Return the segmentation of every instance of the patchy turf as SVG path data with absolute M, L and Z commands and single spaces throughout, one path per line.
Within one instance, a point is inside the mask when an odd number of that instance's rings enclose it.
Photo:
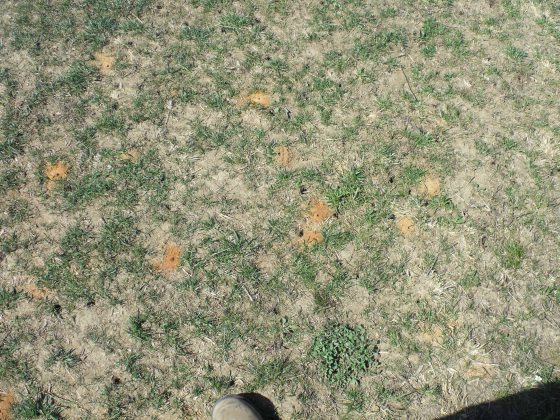
M 473 404 L 558 380 L 560 359 L 560 207 L 560 8 L 555 0 L 423 0 L 271 2 L 140 0 L 5 0 L 0 15 L 0 285 L 0 418 L 9 409 L 15 418 L 205 418 L 220 394 L 255 391 L 271 398 L 283 418 L 435 418 Z

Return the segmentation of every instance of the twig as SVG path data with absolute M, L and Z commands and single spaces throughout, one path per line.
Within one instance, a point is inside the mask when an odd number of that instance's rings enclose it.
M 403 74 L 405 78 L 409 89 L 415 100 L 418 102 L 418 99 L 411 87 L 409 80 L 404 70 L 404 67 L 401 65 L 400 67 Z
M 254 302 L 254 299 L 247 289 L 243 283 L 240 283 L 244 291 L 245 291 L 251 302 Z
M 144 23 L 137 15 L 133 14 L 131 15 L 136 19 L 143 25 Z
M 438 253 L 435 258 L 432 265 L 431 266 L 427 272 L 426 275 L 430 275 L 433 271 L 439 259 L 440 254 Z

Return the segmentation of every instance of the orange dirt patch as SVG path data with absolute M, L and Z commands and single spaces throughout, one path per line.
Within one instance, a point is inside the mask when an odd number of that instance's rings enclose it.
M 396 225 L 398 229 L 404 236 L 408 236 L 412 235 L 415 231 L 416 230 L 414 221 L 411 218 L 407 217 L 400 217 L 396 219 Z
M 140 156 L 140 152 L 137 148 L 132 148 L 124 152 L 119 155 L 119 158 L 124 161 L 129 161 L 133 163 L 135 163 L 139 160 Z
M 421 181 L 417 188 L 418 193 L 422 196 L 429 198 L 439 195 L 441 192 L 441 187 L 440 182 L 438 178 L 432 175 L 426 175 Z
M 310 208 L 309 206 L 308 215 L 309 219 L 312 223 L 319 224 L 324 222 L 333 216 L 334 212 L 328 205 L 327 203 L 321 200 L 316 199 L 312 199 L 310 203 Z
M 165 247 L 164 255 L 162 260 L 154 262 L 154 267 L 163 271 L 175 271 L 179 266 L 182 254 L 182 251 L 179 246 L 173 243 L 168 243 Z
M 42 300 L 47 298 L 51 296 L 52 295 L 52 291 L 46 288 L 40 288 L 35 285 L 35 284 L 31 284 L 24 287 L 25 292 L 26 292 L 31 296 L 33 300 Z
M 303 234 L 300 239 L 303 244 L 308 246 L 312 246 L 323 242 L 324 238 L 321 232 L 320 231 L 312 230 L 307 230 L 307 229 L 303 231 Z
M 100 51 L 94 53 L 94 59 L 91 64 L 98 69 L 100 74 L 104 76 L 109 74 L 113 66 L 115 61 L 115 57 L 113 55 Z
M 250 94 L 244 96 L 240 98 L 237 102 L 238 106 L 242 106 L 248 103 L 249 104 L 260 106 L 266 108 L 270 106 L 272 101 L 271 96 L 267 93 L 263 91 L 257 91 Z
M 68 167 L 63 161 L 58 161 L 52 164 L 47 164 L 45 170 L 45 174 L 49 180 L 54 181 L 60 180 L 66 178 L 68 174 Z
M 6 394 L 0 394 L 0 420 L 8 420 L 12 418 L 11 413 L 11 408 L 15 400 L 15 396 L 13 392 L 10 391 Z
M 63 161 L 58 161 L 52 164 L 47 164 L 45 168 L 45 174 L 48 179 L 46 185 L 47 189 L 53 189 L 57 182 L 64 179 L 68 177 L 68 166 Z
M 285 146 L 280 146 L 275 149 L 276 155 L 276 161 L 280 166 L 285 167 L 289 166 L 292 160 L 292 152 Z

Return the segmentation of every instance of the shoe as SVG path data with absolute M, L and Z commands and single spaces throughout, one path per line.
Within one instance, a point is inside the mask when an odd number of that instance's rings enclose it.
M 212 420 L 263 420 L 262 416 L 260 415 L 250 403 L 241 397 L 236 395 L 229 395 L 221 398 L 215 403 L 212 414 Z

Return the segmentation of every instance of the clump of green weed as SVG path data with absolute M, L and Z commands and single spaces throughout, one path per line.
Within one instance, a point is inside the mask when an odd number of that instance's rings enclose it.
M 375 343 L 368 338 L 365 328 L 361 326 L 352 327 L 348 325 L 333 324 L 329 326 L 315 338 L 312 348 L 311 354 L 319 360 L 320 372 L 326 381 L 338 387 L 343 389 L 350 385 L 358 385 L 361 378 L 377 361 L 378 349 Z
M 523 50 L 512 45 L 511 45 L 506 48 L 506 55 L 510 58 L 517 61 L 521 61 L 528 57 L 528 53 Z
M 39 417 L 56 420 L 62 418 L 61 408 L 57 405 L 52 396 L 42 392 L 34 398 L 28 398 L 24 399 L 13 407 L 13 413 L 15 418 L 26 419 L 31 419 Z
M 327 191 L 326 196 L 328 203 L 335 208 L 338 209 L 343 205 L 352 200 L 358 200 L 363 195 L 365 188 L 364 186 L 365 182 L 365 176 L 363 171 L 361 168 L 353 167 L 352 169 L 344 174 L 342 181 L 339 185 Z
M 0 287 L 0 310 L 10 309 L 14 307 L 15 303 L 22 297 L 22 293 L 18 292 L 14 289 L 7 289 L 3 287 Z
M 521 267 L 526 252 L 523 246 L 519 243 L 514 241 L 509 241 L 505 246 L 502 255 L 502 263 L 505 268 L 517 269 Z
M 22 179 L 21 174 L 18 170 L 12 169 L 7 169 L 0 172 L 0 193 L 4 194 L 6 192 L 11 189 L 15 189 L 22 183 Z
M 61 347 L 58 347 L 50 354 L 46 361 L 46 366 L 49 367 L 57 363 L 61 363 L 63 365 L 68 368 L 72 368 L 78 365 L 83 359 L 72 349 L 68 350 Z

